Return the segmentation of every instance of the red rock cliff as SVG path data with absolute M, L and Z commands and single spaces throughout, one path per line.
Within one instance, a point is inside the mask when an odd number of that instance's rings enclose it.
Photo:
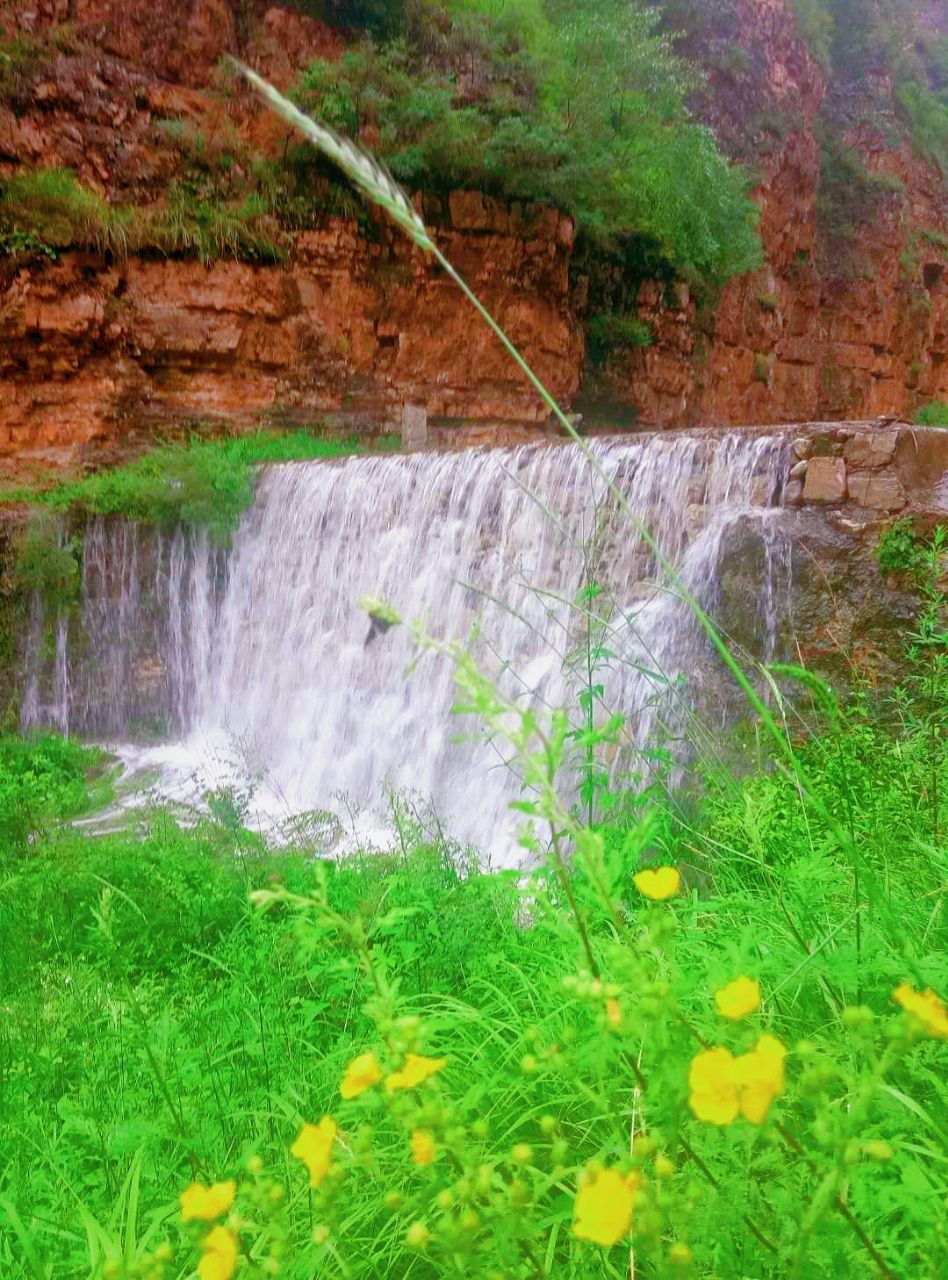
M 298 233 L 280 266 L 119 255 L 67 254 L 54 264 L 0 265 L 0 454 L 64 456 L 77 445 L 110 441 L 166 418 L 219 414 L 245 421 L 275 412 L 358 414 L 378 420 L 404 399 L 426 402 L 430 413 L 534 421 L 545 416 L 534 394 L 449 284 L 387 227 L 331 217 L 320 230 Z M 817 121 L 828 90 L 822 72 L 796 33 L 792 0 L 737 0 L 732 12 L 747 64 L 717 67 L 702 110 L 735 153 L 753 136 L 766 267 L 726 288 L 714 315 L 697 308 L 687 288 L 644 283 L 632 303 L 656 334 L 652 347 L 610 361 L 603 380 L 612 394 L 655 424 L 768 422 L 905 413 L 923 398 L 948 397 L 948 278 L 937 235 L 948 231 L 948 202 L 940 173 L 872 128 L 856 127 L 849 137 L 871 171 L 901 179 L 857 228 L 856 272 L 842 273 L 816 218 L 820 157 Z M 173 118 L 226 148 L 230 139 L 271 154 L 285 143 L 285 133 L 247 99 L 215 89 L 219 54 L 237 49 L 282 84 L 316 53 L 330 56 L 342 46 L 337 33 L 281 8 L 214 0 L 18 0 L 12 7 L 0 1 L 0 21 L 30 35 L 64 32 L 24 97 L 0 104 L 0 178 L 22 166 L 65 165 L 106 196 L 148 205 L 175 175 L 181 151 L 160 122 Z M 573 267 L 573 225 L 552 210 L 504 206 L 475 192 L 426 207 L 444 247 L 558 396 L 572 398 L 583 378 L 582 279 Z M 927 20 L 948 23 L 938 9 Z

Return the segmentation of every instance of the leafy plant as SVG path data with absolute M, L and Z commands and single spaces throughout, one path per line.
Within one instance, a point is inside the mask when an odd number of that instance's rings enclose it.
M 948 426 L 948 403 L 932 401 L 918 409 L 913 418 L 914 422 L 920 425 L 935 426 Z
M 593 365 L 602 365 L 614 352 L 631 349 L 648 347 L 654 340 L 650 326 L 636 317 L 611 313 L 601 313 L 591 317 L 587 326 L 587 347 L 590 360 Z
M 587 235 L 606 244 L 634 236 L 658 240 L 668 261 L 683 274 L 714 284 L 757 265 L 761 257 L 746 175 L 723 160 L 711 134 L 691 120 L 686 103 L 694 79 L 657 30 L 657 14 L 638 2 L 616 1 L 592 13 L 550 0 L 513 7 L 464 3 L 418 8 L 409 25 L 409 40 L 350 48 L 339 61 L 316 60 L 301 77 L 297 98 L 304 108 L 348 135 L 377 134 L 379 151 L 399 181 L 439 189 L 468 185 L 518 199 L 551 203 L 572 212 Z

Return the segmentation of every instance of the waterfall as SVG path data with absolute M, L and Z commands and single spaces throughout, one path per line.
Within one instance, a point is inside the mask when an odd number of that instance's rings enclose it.
M 406 628 L 381 628 L 358 605 L 364 596 L 385 600 L 440 639 L 470 639 L 479 664 L 525 706 L 578 708 L 582 689 L 593 685 L 597 719 L 620 710 L 628 719 L 615 759 L 632 769 L 637 745 L 681 734 L 691 706 L 721 715 L 719 666 L 699 628 L 647 545 L 574 445 L 546 442 L 509 449 L 376 456 L 272 466 L 259 476 L 255 498 L 226 553 L 191 531 L 157 534 L 120 521 L 92 520 L 85 536 L 81 607 L 69 633 L 57 632 L 54 681 L 60 703 L 42 697 L 43 675 L 31 668 L 23 718 L 115 741 L 141 737 L 143 726 L 158 726 L 168 741 L 148 758 L 190 777 L 213 757 L 227 758 L 258 779 L 257 802 L 269 811 L 377 805 L 384 786 L 430 799 L 450 830 L 501 860 L 510 859 L 512 826 L 507 807 L 521 787 L 501 742 L 476 737 L 476 726 L 450 714 L 456 694 L 450 662 L 432 654 L 419 658 Z M 775 435 L 672 433 L 595 440 L 598 462 L 690 590 L 716 616 L 724 589 L 757 657 L 771 657 L 779 640 L 787 557 L 778 517 L 787 441 Z

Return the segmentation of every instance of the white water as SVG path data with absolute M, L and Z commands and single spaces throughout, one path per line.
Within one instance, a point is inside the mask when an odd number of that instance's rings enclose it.
M 585 637 L 584 617 L 569 604 L 590 579 L 605 588 L 595 607 L 609 616 L 605 642 L 613 654 L 594 676 L 604 687 L 600 717 L 616 709 L 627 715 L 627 746 L 678 733 L 691 698 L 705 694 L 716 663 L 685 604 L 662 584 L 653 557 L 572 445 L 536 445 L 510 450 L 356 458 L 340 463 L 300 463 L 271 467 L 260 477 L 256 499 L 226 555 L 184 532 L 158 538 L 118 522 L 92 521 L 85 542 L 82 614 L 76 640 L 57 627 L 54 659 L 39 662 L 43 619 L 34 617 L 31 668 L 23 719 L 122 741 L 159 707 L 170 727 L 170 741 L 157 748 L 121 748 L 127 760 L 157 770 L 162 794 L 190 796 L 240 775 L 255 779 L 253 813 L 261 823 L 313 808 L 377 812 L 385 786 L 430 800 L 451 832 L 497 862 L 513 860 L 515 847 L 508 805 L 520 792 L 502 743 L 473 739 L 477 727 L 452 716 L 454 677 L 447 659 L 417 656 L 405 627 L 378 632 L 358 603 L 364 595 L 385 600 L 440 639 L 463 639 L 477 626 L 476 655 L 507 691 L 535 708 L 574 707 L 586 675 L 575 670 Z M 693 592 L 714 612 L 720 567 L 731 543 L 751 530 L 760 550 L 757 598 L 745 602 L 757 617 L 760 656 L 770 656 L 777 634 L 786 563 L 775 514 L 785 467 L 783 439 L 732 434 L 719 438 L 677 434 L 595 442 L 600 462 Z M 629 749 L 618 759 L 635 768 Z

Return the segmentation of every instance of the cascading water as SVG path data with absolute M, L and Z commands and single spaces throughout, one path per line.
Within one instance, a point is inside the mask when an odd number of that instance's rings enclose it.
M 534 707 L 576 706 L 583 685 L 602 685 L 598 714 L 619 710 L 627 716 L 627 747 L 679 731 L 689 705 L 704 698 L 716 663 L 687 606 L 664 578 L 646 544 L 573 445 L 547 444 L 472 452 L 361 457 L 338 463 L 295 463 L 267 468 L 228 553 L 192 533 L 150 534 L 124 522 L 92 521 L 85 537 L 81 613 L 68 635 L 60 622 L 55 654 L 42 662 L 34 639 L 24 719 L 121 742 L 162 723 L 170 741 L 138 755 L 171 779 L 189 779 L 192 792 L 217 783 L 222 760 L 260 779 L 255 800 L 264 817 L 338 805 L 377 807 L 384 785 L 429 797 L 451 831 L 497 860 L 510 860 L 513 825 L 507 807 L 521 785 L 499 742 L 456 737 L 475 728 L 452 717 L 453 675 L 449 661 L 428 654 L 419 663 L 405 628 L 381 628 L 359 606 L 362 596 L 382 599 L 441 639 L 463 639 L 475 629 L 474 653 L 506 690 Z M 771 656 L 778 630 L 780 585 L 786 563 L 776 514 L 786 467 L 783 437 L 674 434 L 598 440 L 592 445 L 600 463 L 691 591 L 714 613 L 727 555 L 749 539 L 758 552 L 747 612 L 754 617 L 757 656 Z

